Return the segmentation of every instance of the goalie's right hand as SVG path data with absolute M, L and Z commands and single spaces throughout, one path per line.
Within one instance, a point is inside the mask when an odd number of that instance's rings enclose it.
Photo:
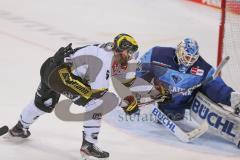
M 163 104 L 171 102 L 172 98 L 172 95 L 168 89 L 162 85 L 157 85 L 159 86 L 155 86 L 155 88 L 154 88 L 149 92 L 150 98 L 153 98 L 151 99 L 155 100 L 160 103 L 165 103 Z
M 136 98 L 134 96 L 130 95 L 130 96 L 125 97 L 121 103 L 121 107 L 122 107 L 126 114 L 130 115 L 137 112 L 139 109 L 139 108 Z

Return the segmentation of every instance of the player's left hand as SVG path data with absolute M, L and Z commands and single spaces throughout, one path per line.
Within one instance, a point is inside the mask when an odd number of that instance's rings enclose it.
M 136 98 L 134 96 L 130 95 L 130 96 L 125 97 L 122 102 L 121 105 L 121 106 L 125 112 L 126 114 L 130 115 L 134 113 L 138 112 L 139 108 Z
M 72 43 L 69 43 L 66 47 L 62 47 L 58 49 L 58 50 L 53 57 L 54 60 L 57 65 L 59 66 L 65 63 L 66 65 L 66 62 L 64 62 L 64 59 L 66 55 L 68 52 L 72 52 L 73 51 L 72 47 Z

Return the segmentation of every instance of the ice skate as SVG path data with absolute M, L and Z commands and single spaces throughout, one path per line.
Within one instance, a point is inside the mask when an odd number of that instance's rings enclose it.
M 109 153 L 105 151 L 100 150 L 96 145 L 85 140 L 85 133 L 83 133 L 83 141 L 80 151 L 81 155 L 84 160 L 107 160 L 109 157 Z
M 13 128 L 9 130 L 9 135 L 13 137 L 26 138 L 28 138 L 31 134 L 29 130 L 27 129 L 29 128 L 24 128 L 20 121 L 18 121 L 18 122 Z

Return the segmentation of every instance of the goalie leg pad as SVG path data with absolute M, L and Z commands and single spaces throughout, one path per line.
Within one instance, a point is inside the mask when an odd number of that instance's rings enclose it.
M 240 135 L 240 117 L 231 112 L 226 110 L 221 106 L 215 103 L 208 98 L 206 96 L 199 92 L 196 96 L 191 107 L 191 114 L 192 116 L 197 122 L 206 121 L 211 129 L 214 130 L 215 134 L 227 140 L 236 144 L 237 145 L 239 145 Z

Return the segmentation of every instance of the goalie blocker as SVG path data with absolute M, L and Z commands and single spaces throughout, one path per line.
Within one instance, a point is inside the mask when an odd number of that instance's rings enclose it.
M 225 109 L 221 106 L 215 103 L 208 98 L 204 95 L 202 93 L 198 92 L 192 104 L 191 109 L 191 115 L 194 119 L 196 122 L 201 123 L 205 120 L 208 124 L 210 129 L 214 131 L 214 135 L 215 134 L 237 145 L 238 148 L 240 148 L 240 116 L 237 115 L 232 112 Z

